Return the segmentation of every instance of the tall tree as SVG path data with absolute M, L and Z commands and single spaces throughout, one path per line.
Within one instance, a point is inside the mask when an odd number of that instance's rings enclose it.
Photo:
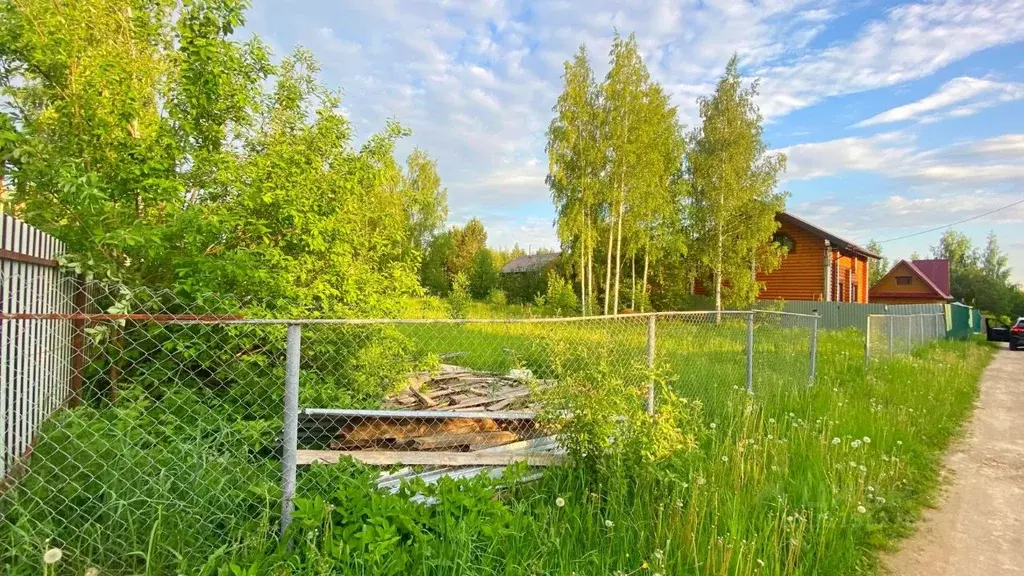
M 410 230 L 409 236 L 411 247 L 422 253 L 432 239 L 442 227 L 448 215 L 447 200 L 447 189 L 442 186 L 436 163 L 425 151 L 415 148 L 408 157 L 406 163 L 406 170 L 402 178 L 401 190 Z
M 880 243 L 872 239 L 867 243 L 867 249 L 881 257 L 877 259 L 871 259 L 869 262 L 869 283 L 873 284 L 877 282 L 888 273 L 890 266 L 890 260 L 883 255 L 883 249 Z
M 781 260 L 777 250 L 766 250 L 777 227 L 775 215 L 784 208 L 786 194 L 774 192 L 779 175 L 785 169 L 785 155 L 767 153 L 768 148 L 762 137 L 761 115 L 755 103 L 757 82 L 744 89 L 738 66 L 737 57 L 733 55 L 713 95 L 698 99 L 702 124 L 691 133 L 691 149 L 688 157 L 687 172 L 691 183 L 693 199 L 690 213 L 696 236 L 694 251 L 711 278 L 716 310 L 720 312 L 725 304 L 741 306 L 753 304 L 760 288 L 751 267 L 767 271 L 776 268 Z
M 486 245 L 487 233 L 481 221 L 474 217 L 469 220 L 462 228 L 453 227 L 451 231 L 453 244 L 453 249 L 448 261 L 447 267 L 449 276 L 453 278 L 459 274 L 463 274 L 468 272 L 475 256 Z
M 563 77 L 563 89 L 553 109 L 555 115 L 547 131 L 547 150 L 549 162 L 548 181 L 556 211 L 556 224 L 561 243 L 570 260 L 576 262 L 580 288 L 581 310 L 585 316 L 593 305 L 588 299 L 593 292 L 593 255 L 595 250 L 599 180 L 605 161 L 605 154 L 600 145 L 600 110 L 599 95 L 585 47 L 581 44 L 573 60 L 565 63 Z
M 999 284 L 1007 284 L 1010 278 L 1011 270 L 1008 265 L 1008 256 L 1000 251 L 998 240 L 993 230 L 989 232 L 986 241 L 986 245 L 981 257 L 982 272 L 987 279 Z

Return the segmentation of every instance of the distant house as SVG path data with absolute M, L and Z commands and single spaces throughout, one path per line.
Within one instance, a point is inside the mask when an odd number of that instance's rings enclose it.
M 560 252 L 551 252 L 549 253 L 541 253 L 530 255 L 522 255 L 515 258 L 506 264 L 501 271 L 502 274 L 518 274 L 534 272 L 541 272 L 545 271 L 556 263 L 561 254 Z
M 757 279 L 763 286 L 758 298 L 764 300 L 869 302 L 869 259 L 877 259 L 879 255 L 788 213 L 780 212 L 775 218 L 779 225 L 773 241 L 787 248 L 788 252 L 783 258 L 780 267 L 770 272 L 757 272 Z M 707 294 L 697 282 L 694 292 L 698 294 Z
M 928 260 L 901 260 L 882 278 L 870 289 L 870 297 L 872 302 L 888 304 L 915 304 L 946 303 L 954 300 L 950 293 L 950 270 L 949 261 L 945 259 L 932 259 Z

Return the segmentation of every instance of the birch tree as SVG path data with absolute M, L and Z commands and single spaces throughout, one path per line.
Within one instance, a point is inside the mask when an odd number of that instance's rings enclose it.
M 745 88 L 738 70 L 737 58 L 733 55 L 713 95 L 698 99 L 701 123 L 691 134 L 691 149 L 688 157 L 687 172 L 692 188 L 691 222 L 696 238 L 694 253 L 710 279 L 719 320 L 724 304 L 731 306 L 749 306 L 755 301 L 760 287 L 752 270 L 771 271 L 779 266 L 780 254 L 770 241 L 777 227 L 775 215 L 784 208 L 786 194 L 774 192 L 779 175 L 785 168 L 785 155 L 767 153 L 767 144 L 763 141 L 762 118 L 755 102 L 757 91 L 757 81 Z
M 582 313 L 586 316 L 593 305 L 590 300 L 593 294 L 593 256 L 596 238 L 598 181 L 604 164 L 604 153 L 599 144 L 600 119 L 597 87 L 587 55 L 585 46 L 581 45 L 572 61 L 566 62 L 563 77 L 563 89 L 553 109 L 555 115 L 547 132 L 547 150 L 549 162 L 548 182 L 557 214 L 556 221 L 559 238 L 563 247 L 577 265 Z

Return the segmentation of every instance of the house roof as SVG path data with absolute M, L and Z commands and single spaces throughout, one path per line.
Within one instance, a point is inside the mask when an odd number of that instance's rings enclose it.
M 777 219 L 781 222 L 790 224 L 801 228 L 813 234 L 829 241 L 830 245 L 869 258 L 880 259 L 879 255 L 854 243 L 835 235 L 793 215 L 786 212 L 781 212 L 777 214 Z
M 539 271 L 544 269 L 550 264 L 557 260 L 561 253 L 559 252 L 552 252 L 550 253 L 541 253 L 530 255 L 523 255 L 516 258 L 509 262 L 502 268 L 501 273 L 505 274 L 510 273 L 519 273 Z
M 901 265 L 905 265 L 911 272 L 917 276 L 938 296 L 948 301 L 953 299 L 949 292 L 949 271 L 948 260 L 901 260 L 889 270 L 885 276 L 876 283 L 872 290 L 871 297 L 892 295 L 905 296 L 912 296 L 908 294 L 882 294 L 874 292 L 875 288 L 886 278 L 890 277 Z M 946 270 L 944 279 L 935 277 L 925 272 L 925 268 L 934 275 Z M 924 263 L 924 268 L 919 267 L 918 263 Z
M 920 272 L 922 276 L 931 281 L 936 290 L 946 297 L 950 297 L 950 267 L 949 260 L 945 259 L 918 259 L 911 261 L 911 264 Z

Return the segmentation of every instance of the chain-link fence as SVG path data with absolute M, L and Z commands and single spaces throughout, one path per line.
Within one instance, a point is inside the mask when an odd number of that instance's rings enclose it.
M 380 489 L 395 491 L 404 480 L 500 473 L 507 464 L 524 461 L 538 470 L 563 458 L 552 424 L 573 407 L 615 396 L 624 413 L 657 410 L 660 386 L 712 406 L 737 390 L 766 395 L 801 389 L 814 381 L 816 317 L 761 311 L 639 314 L 610 317 L 491 320 L 365 320 L 273 317 L 265 309 L 224 297 L 198 298 L 185 305 L 171 293 L 80 283 L 67 276 L 49 285 L 5 275 L 3 281 L 20 287 L 0 308 L 4 475 L 0 491 L 0 565 L 4 573 L 38 573 L 42 549 L 63 549 L 62 569 L 77 575 L 98 566 L 104 574 L 189 573 L 227 553 L 273 547 L 299 500 L 332 493 L 356 477 L 371 473 Z
M 945 314 L 914 314 L 912 315 L 869 315 L 865 335 L 865 364 L 869 367 L 871 360 L 908 354 L 932 341 L 945 338 L 947 333 Z

